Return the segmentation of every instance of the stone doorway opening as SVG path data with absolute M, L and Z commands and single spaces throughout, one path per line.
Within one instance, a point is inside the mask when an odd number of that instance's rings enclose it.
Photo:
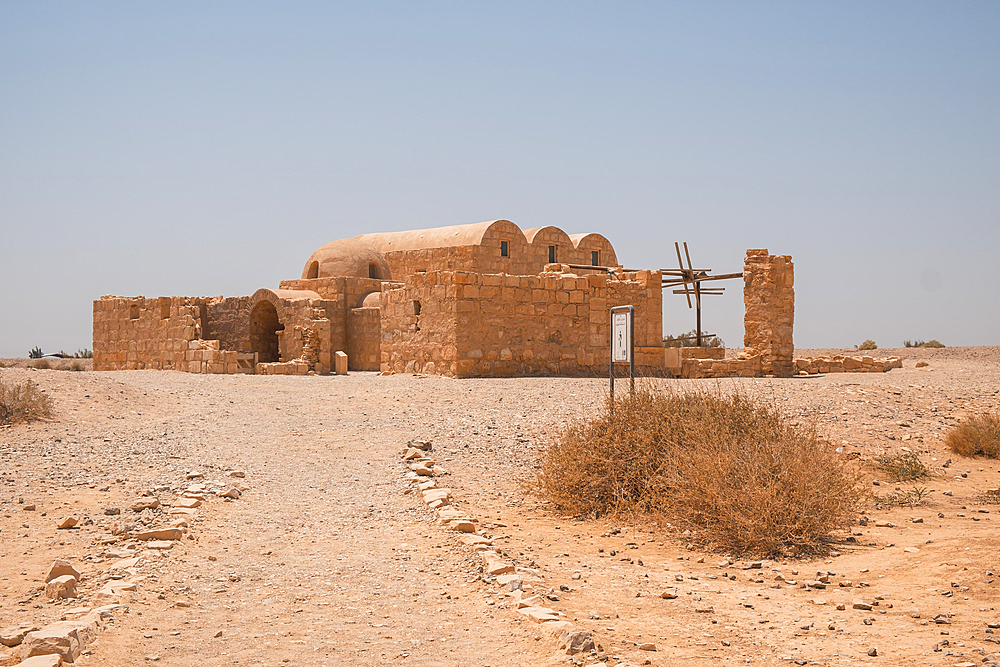
M 258 362 L 265 363 L 272 363 L 280 361 L 278 332 L 284 330 L 284 326 L 280 323 L 275 306 L 268 301 L 264 300 L 257 303 L 251 311 L 250 322 L 250 339 L 251 351 L 258 353 Z

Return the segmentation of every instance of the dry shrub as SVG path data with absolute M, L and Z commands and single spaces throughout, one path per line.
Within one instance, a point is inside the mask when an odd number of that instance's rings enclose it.
M 568 513 L 592 516 L 638 512 L 693 532 L 692 541 L 737 554 L 767 556 L 818 550 L 831 531 L 850 524 L 862 495 L 857 471 L 837 454 L 833 445 L 808 430 L 793 426 L 772 407 L 740 395 L 722 396 L 705 393 L 678 394 L 643 390 L 605 407 L 604 412 L 591 421 L 568 428 L 545 455 L 537 481 L 537 492 Z
M 900 454 L 879 456 L 872 463 L 873 467 L 887 474 L 889 482 L 898 482 L 911 481 L 925 477 L 930 473 L 927 468 L 915 452 L 905 452 Z
M 77 372 L 85 371 L 85 367 L 83 363 L 77 360 L 75 360 L 69 364 L 69 370 Z
M 27 381 L 20 384 L 5 384 L 0 377 L 0 424 L 10 424 L 41 419 L 52 416 L 54 407 L 52 398 L 39 390 L 33 382 Z
M 1000 416 L 992 413 L 982 413 L 965 419 L 946 434 L 945 443 L 953 452 L 963 456 L 974 456 L 981 455 L 991 458 L 1000 458 Z
M 43 359 L 38 359 L 32 362 L 32 366 L 37 369 L 51 369 L 51 364 L 49 360 L 42 358 Z

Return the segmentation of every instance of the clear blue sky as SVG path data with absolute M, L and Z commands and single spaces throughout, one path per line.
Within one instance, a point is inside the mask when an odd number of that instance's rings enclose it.
M 310 252 L 327 241 L 362 233 L 508 218 L 524 228 L 553 224 L 570 233 L 596 231 L 611 239 L 625 265 L 646 268 L 673 266 L 673 241 L 688 240 L 696 263 L 719 272 L 740 271 L 745 248 L 762 246 L 796 261 L 796 345 L 850 347 L 872 337 L 884 348 L 912 338 L 936 338 L 950 345 L 1000 344 L 1000 2 L 838 2 L 543 3 L 97 3 L 4 2 L 0 8 L 0 356 L 24 356 L 34 344 L 51 351 L 91 347 L 91 301 L 103 295 L 244 295 L 299 274 Z M 706 306 L 705 325 L 732 346 L 742 345 L 742 287 L 731 281 L 729 292 Z M 689 331 L 695 321 L 680 297 L 667 294 L 665 332 Z

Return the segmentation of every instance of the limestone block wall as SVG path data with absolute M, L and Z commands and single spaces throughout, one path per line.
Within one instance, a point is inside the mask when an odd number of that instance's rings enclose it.
M 360 327 L 354 330 L 354 335 L 372 336 L 376 337 L 365 341 L 352 340 L 352 331 L 350 327 L 350 310 L 361 307 L 366 295 L 381 292 L 382 279 L 346 277 L 333 277 L 329 278 L 307 279 L 281 281 L 280 290 L 312 291 L 323 298 L 324 318 L 328 320 L 330 352 L 343 351 L 349 355 L 349 367 L 353 370 L 364 370 L 355 367 L 348 350 L 353 346 L 359 349 L 378 345 L 379 337 L 375 329 L 371 327 Z
M 875 359 L 869 356 L 855 357 L 837 355 L 830 357 L 818 357 L 796 358 L 794 362 L 796 371 L 809 374 L 849 372 L 853 373 L 862 372 L 885 372 L 894 368 L 902 368 L 902 360 L 898 357 L 892 357 L 880 359 Z
M 379 371 L 381 366 L 381 341 L 380 308 L 374 307 L 355 308 L 348 311 L 347 326 L 347 341 L 348 369 L 356 371 Z
M 108 295 L 93 303 L 93 330 L 94 370 L 181 369 L 191 342 L 202 338 L 205 306 L 214 299 L 187 297 L 163 297 L 147 299 L 143 297 L 118 297 Z
M 402 284 L 384 284 L 382 295 L 382 371 L 427 372 L 458 376 L 521 375 L 604 375 L 609 361 L 609 308 L 615 305 L 636 305 L 636 341 L 637 367 L 644 372 L 662 373 L 664 356 L 661 344 L 661 296 L 659 272 L 631 273 L 626 280 L 610 281 L 606 275 L 579 276 L 572 274 L 514 275 L 461 272 L 430 272 L 407 277 Z
M 793 264 L 790 256 L 771 256 L 766 249 L 749 249 L 745 260 L 744 274 L 745 331 L 744 348 L 748 357 L 760 355 L 761 359 L 761 374 L 789 377 L 795 373 L 793 359 L 794 283 Z
M 206 306 L 206 316 L 203 320 L 204 338 L 219 341 L 222 349 L 244 353 L 249 353 L 251 349 L 249 332 L 250 328 L 250 296 L 225 298 L 210 301 Z

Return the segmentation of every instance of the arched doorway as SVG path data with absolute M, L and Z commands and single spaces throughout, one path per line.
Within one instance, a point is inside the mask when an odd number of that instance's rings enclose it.
M 275 306 L 268 301 L 262 300 L 253 307 L 250 318 L 250 337 L 251 351 L 258 353 L 258 361 L 262 363 L 271 363 L 279 361 L 279 346 L 277 332 L 284 330 L 284 326 L 280 324 Z

